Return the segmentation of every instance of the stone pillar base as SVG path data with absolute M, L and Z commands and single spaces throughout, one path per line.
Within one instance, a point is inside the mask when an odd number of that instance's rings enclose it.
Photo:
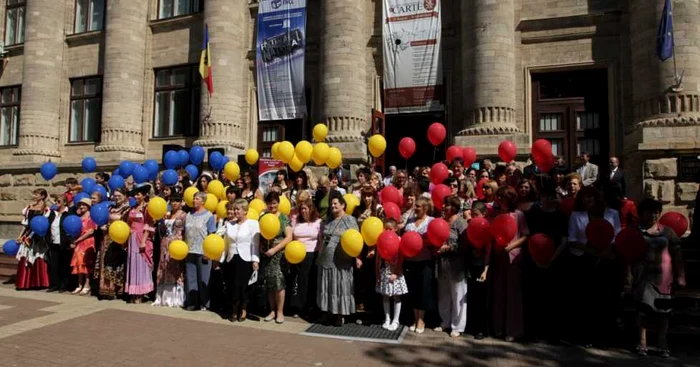
M 466 146 L 473 147 L 476 151 L 478 160 L 483 156 L 498 156 L 498 147 L 501 142 L 505 140 L 511 140 L 516 144 L 518 155 L 529 155 L 531 144 L 529 135 L 521 133 L 511 133 L 513 134 L 495 135 L 459 135 L 455 137 L 455 144 L 459 146 Z
M 219 139 L 199 139 L 193 143 L 193 145 L 200 146 L 204 148 L 223 148 L 226 156 L 237 158 L 238 154 L 245 154 L 246 148 L 241 142 L 229 140 Z
M 363 140 L 353 141 L 333 142 L 327 138 L 327 141 L 330 146 L 338 148 L 341 151 L 343 159 L 343 165 L 346 166 L 353 163 L 357 164 L 360 163 L 364 164 L 368 161 L 367 146 Z
M 144 156 L 144 152 L 141 153 L 125 151 L 111 151 L 99 150 L 100 147 L 97 147 L 92 155 L 96 160 L 99 163 L 100 167 L 107 166 L 111 163 L 116 163 L 117 166 L 120 162 L 125 160 L 136 161 L 140 162 L 145 159 Z

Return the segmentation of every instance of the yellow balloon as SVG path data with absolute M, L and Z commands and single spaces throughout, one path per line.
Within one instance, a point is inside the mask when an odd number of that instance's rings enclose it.
M 285 163 L 289 163 L 291 162 L 293 158 L 295 153 L 295 149 L 293 145 L 288 141 L 283 141 L 285 142 L 281 142 L 278 148 L 278 153 L 280 161 L 281 160 Z
M 183 198 L 186 204 L 191 208 L 194 206 L 193 203 L 194 196 L 199 190 L 194 186 L 190 186 L 185 190 L 183 194 Z
M 227 210 L 226 206 L 228 202 L 227 200 L 221 200 L 217 205 L 216 210 L 216 214 L 218 218 L 226 218 L 227 216 Z
M 295 155 L 289 163 L 289 165 L 293 172 L 298 172 L 303 168 L 304 164 L 304 163 L 299 160 L 296 155 Z
M 261 200 L 256 198 L 251 201 L 248 206 L 250 208 L 248 209 L 253 209 L 258 213 L 262 212 L 266 207 L 266 204 Z
M 330 147 L 325 143 L 321 142 L 316 144 L 313 148 L 312 157 L 313 161 L 318 165 L 323 165 L 328 160 L 330 152 Z
M 322 142 L 324 141 L 326 137 L 328 132 L 328 128 L 325 124 L 321 123 L 315 125 L 312 131 L 312 133 L 313 137 L 316 142 Z
M 228 180 L 233 181 L 234 181 L 239 178 L 240 174 L 240 169 L 239 165 L 235 162 L 227 162 L 224 168 L 224 175 Z
M 221 192 L 224 190 L 224 186 L 222 182 L 218 180 L 213 180 L 208 184 L 207 189 L 207 193 L 213 194 L 217 199 L 221 196 Z
M 276 142 L 272 145 L 271 150 L 271 154 L 273 158 L 273 159 L 280 160 L 279 153 L 278 149 L 281 143 L 282 142 Z
M 282 195 L 280 197 L 280 201 L 278 206 L 278 210 L 283 214 L 285 215 L 289 215 L 291 211 L 291 204 L 289 200 L 286 196 Z
M 250 165 L 254 165 L 258 161 L 259 157 L 257 150 L 253 149 L 248 149 L 245 154 L 245 158 L 246 162 Z
M 181 260 L 185 259 L 189 251 L 188 245 L 184 241 L 180 240 L 175 240 L 169 243 L 168 250 L 171 259 L 176 260 Z
M 221 200 L 228 200 L 226 192 L 230 186 L 227 186 L 222 190 L 221 195 L 219 198 Z
M 308 163 L 311 159 L 312 154 L 313 150 L 313 146 L 307 140 L 302 140 L 297 143 L 295 150 L 295 155 L 303 164 Z
M 342 161 L 342 154 L 339 149 L 335 147 L 331 147 L 329 150 L 329 156 L 327 160 L 326 161 L 327 166 L 332 169 L 334 169 L 341 165 Z
M 156 221 L 162 219 L 166 215 L 167 211 L 167 203 L 163 198 L 159 197 L 155 197 L 150 199 L 147 205 L 147 210 L 150 216 Z
M 346 193 L 343 197 L 346 203 L 346 214 L 351 215 L 352 215 L 355 209 L 359 204 L 359 200 L 356 195 L 355 195 L 351 193 Z
M 284 252 L 285 257 L 288 263 L 292 264 L 296 264 L 300 263 L 305 259 L 306 253 L 306 249 L 303 243 L 299 241 L 292 241 L 285 247 Z
M 375 158 L 380 156 L 384 153 L 387 144 L 385 139 L 381 134 L 376 134 L 371 136 L 368 142 L 368 146 L 371 154 Z
M 248 208 L 247 215 L 246 214 L 247 219 L 258 221 L 259 219 L 259 211 L 258 211 L 253 208 L 249 206 Z
M 363 221 L 361 229 L 362 236 L 365 242 L 368 246 L 372 246 L 376 245 L 379 235 L 383 232 L 384 228 L 382 221 L 378 218 L 372 216 Z
M 362 250 L 363 246 L 363 240 L 362 236 L 358 230 L 354 229 L 347 229 L 343 234 L 341 238 L 341 246 L 344 251 L 351 257 L 355 257 L 359 256 Z
M 204 254 L 207 258 L 215 260 L 219 260 L 224 250 L 224 246 L 225 246 L 223 238 L 221 236 L 214 234 L 209 234 L 204 240 L 202 244 Z
M 215 214 L 219 200 L 218 199 L 215 195 L 211 193 L 207 193 L 207 198 L 204 204 L 205 209 Z
M 264 214 L 259 220 L 260 233 L 265 239 L 270 240 L 276 237 L 280 230 L 280 221 L 276 214 Z
M 129 239 L 130 233 L 130 229 L 127 223 L 123 221 L 119 220 L 110 224 L 108 232 L 111 239 L 115 242 L 119 244 L 124 244 Z

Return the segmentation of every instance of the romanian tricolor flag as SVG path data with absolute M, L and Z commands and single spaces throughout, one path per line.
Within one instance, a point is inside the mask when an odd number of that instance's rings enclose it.
M 211 54 L 209 41 L 208 24 L 205 29 L 204 41 L 203 43 L 200 61 L 199 71 L 203 81 L 207 84 L 207 88 L 210 95 L 214 93 L 213 86 L 212 67 L 211 58 Z

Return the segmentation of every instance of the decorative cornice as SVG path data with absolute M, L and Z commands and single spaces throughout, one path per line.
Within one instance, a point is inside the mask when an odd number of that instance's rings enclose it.
M 207 138 L 203 138 L 194 142 L 193 145 L 205 147 L 218 147 L 227 146 L 236 148 L 241 149 L 245 149 L 245 144 L 239 141 L 224 139 Z
M 94 148 L 96 152 L 124 152 L 141 154 L 145 154 L 145 150 L 143 147 L 117 144 L 111 145 L 100 145 Z
M 53 157 L 60 157 L 61 155 L 57 148 L 59 141 L 57 137 L 37 134 L 20 134 L 18 148 L 13 150 L 12 154 L 17 156 L 32 155 L 37 155 Z M 49 148 L 51 147 L 56 147 L 53 149 Z
M 332 143 L 349 142 L 355 142 L 364 140 L 362 133 L 365 129 L 366 122 L 364 118 L 353 116 L 330 116 L 326 118 L 329 129 L 329 133 L 327 137 L 327 141 Z
M 650 120 L 676 118 L 683 118 L 681 114 L 693 114 L 700 115 L 700 95 L 690 93 L 686 94 L 670 93 L 656 98 L 651 98 L 635 101 L 633 109 L 635 121 L 639 121 L 646 122 Z
M 117 128 L 103 128 L 101 131 L 101 137 L 102 143 L 95 148 L 95 152 L 125 152 L 142 154 L 146 153 L 144 147 L 141 145 L 142 133 L 139 131 Z
M 502 106 L 484 106 L 475 108 L 470 111 L 466 112 L 466 116 L 464 120 L 467 126 L 483 124 L 494 124 L 515 125 L 515 120 L 516 112 L 514 108 Z
M 670 127 L 693 126 L 700 126 L 700 115 L 673 114 L 669 114 L 666 116 L 657 116 L 653 118 L 643 121 L 636 123 L 635 128 L 657 127 Z
M 462 130 L 457 133 L 458 136 L 488 135 L 502 135 L 522 133 L 520 132 L 522 131 L 513 124 L 483 124 L 479 125 L 473 126 Z

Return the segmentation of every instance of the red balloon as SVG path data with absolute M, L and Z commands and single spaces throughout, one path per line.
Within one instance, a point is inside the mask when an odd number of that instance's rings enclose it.
M 673 230 L 679 238 L 683 236 L 686 232 L 688 228 L 688 219 L 683 215 L 677 212 L 667 212 L 660 217 L 659 223 Z
M 614 249 L 622 258 L 627 263 L 635 263 L 640 257 L 646 253 L 648 245 L 642 233 L 638 228 L 632 227 L 628 227 L 621 230 L 615 238 Z
M 537 265 L 542 267 L 548 264 L 551 260 L 555 252 L 555 246 L 554 242 L 551 237 L 550 237 L 545 234 L 539 233 L 530 237 L 528 241 L 528 249 L 533 260 Z
M 606 220 L 602 219 L 595 219 L 590 221 L 586 228 L 586 235 L 588 239 L 588 245 L 593 248 L 599 251 L 602 251 L 609 247 L 613 240 L 615 235 L 613 226 Z
M 452 192 L 450 188 L 443 184 L 439 184 L 434 187 L 432 192 L 431 197 L 433 204 L 437 210 L 442 210 L 444 202 L 444 198 L 450 196 Z
M 556 160 L 554 156 L 550 155 L 551 156 L 544 158 L 540 158 L 543 160 L 539 160 L 536 158 L 534 158 L 535 163 L 541 172 L 546 173 L 548 173 L 556 164 Z
M 462 158 L 464 152 L 462 148 L 454 145 L 449 147 L 448 148 L 446 152 L 446 157 L 448 162 L 453 163 L 454 159 L 457 158 Z
M 474 148 L 470 147 L 465 147 L 463 150 L 463 154 L 462 156 L 464 161 L 464 165 L 465 167 L 469 167 L 475 162 L 477 158 L 476 151 Z
M 406 258 L 410 258 L 414 257 L 419 254 L 423 247 L 423 239 L 419 233 L 410 231 L 404 233 L 400 240 L 400 245 L 399 249 L 402 255 Z
M 429 126 L 427 134 L 428 139 L 433 146 L 437 146 L 441 144 L 444 140 L 446 136 L 446 130 L 444 124 L 437 122 L 435 122 Z
M 517 224 L 515 218 L 509 214 L 500 214 L 492 221 L 490 227 L 491 233 L 496 243 L 497 247 L 501 248 L 505 248 L 515 237 L 517 233 Z
M 571 215 L 574 209 L 575 203 L 575 198 L 573 197 L 567 197 L 563 199 L 562 198 L 559 208 L 559 210 L 568 216 L 572 216 Z
M 395 257 L 399 250 L 400 240 L 398 235 L 392 231 L 386 230 L 380 234 L 377 240 L 377 250 L 379 254 L 382 258 L 386 260 L 390 260 Z
M 445 179 L 449 177 L 449 169 L 445 164 L 441 163 L 436 163 L 431 167 L 430 174 L 431 180 L 434 185 L 442 184 Z
M 498 154 L 502 161 L 506 163 L 512 162 L 515 158 L 517 154 L 517 149 L 515 143 L 509 140 L 505 140 L 499 144 L 498 150 Z
M 427 233 L 428 242 L 437 247 L 441 247 L 448 240 L 450 232 L 450 226 L 448 222 L 441 218 L 434 218 L 428 226 Z
M 399 152 L 401 156 L 405 159 L 407 159 L 411 157 L 414 153 L 416 149 L 416 144 L 414 140 L 409 137 L 405 137 L 400 140 L 399 145 Z
M 385 202 L 383 205 L 384 213 L 386 218 L 391 218 L 399 222 L 401 221 L 401 211 L 399 207 L 396 203 L 392 202 Z
M 381 190 L 381 198 L 383 204 L 392 202 L 390 203 L 400 204 L 402 201 L 402 196 L 399 191 L 396 187 L 390 185 Z
M 487 219 L 482 217 L 480 217 L 471 219 L 467 228 L 467 236 L 472 246 L 478 249 L 482 248 L 492 241 L 493 238 L 490 231 L 490 224 Z
M 533 144 L 531 149 L 531 153 L 533 157 L 536 162 L 543 162 L 547 161 L 551 157 L 553 157 L 552 149 L 552 145 L 548 140 L 544 139 L 537 139 Z

